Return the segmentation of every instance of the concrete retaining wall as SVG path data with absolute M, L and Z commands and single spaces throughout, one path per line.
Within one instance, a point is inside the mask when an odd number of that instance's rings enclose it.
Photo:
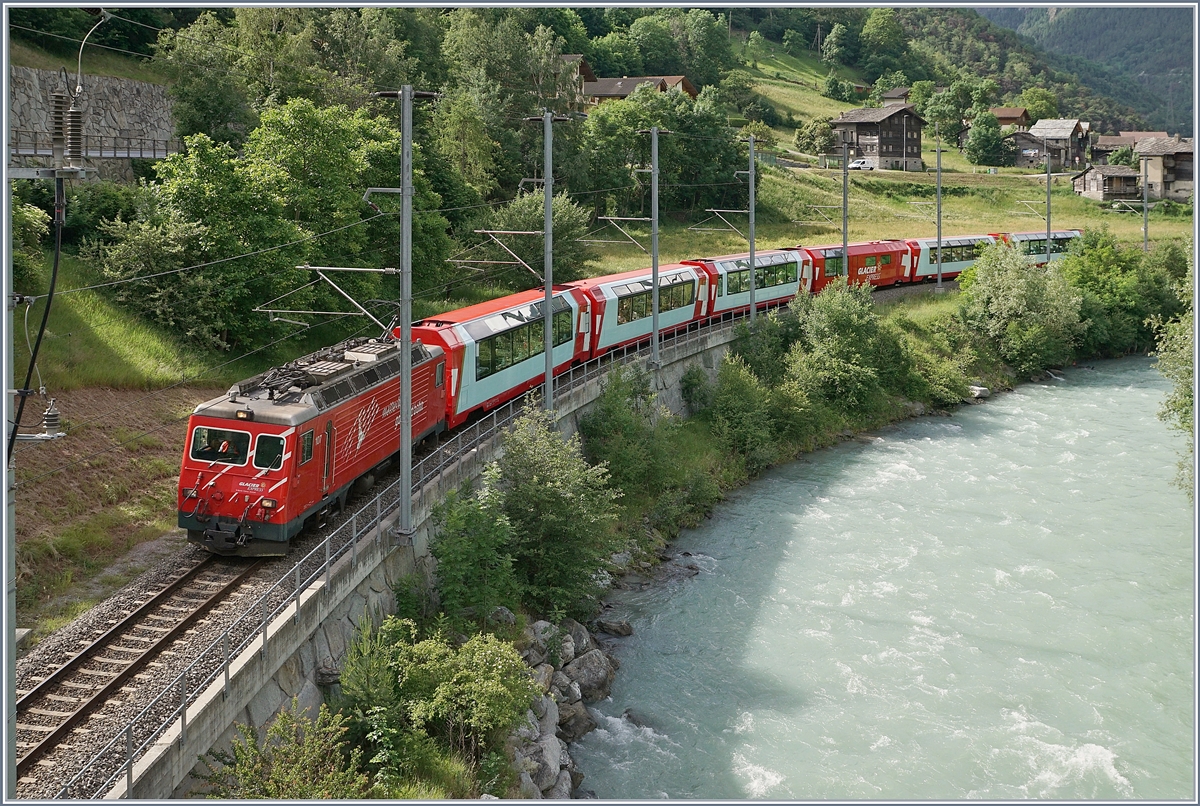
M 476 479 L 485 466 L 500 455 L 498 435 L 476 447 L 414 496 L 412 519 L 416 530 L 411 539 L 395 536 L 395 518 L 386 519 L 379 532 L 362 535 L 356 563 L 344 556 L 334 567 L 328 587 L 323 579 L 301 593 L 299 608 L 291 607 L 269 625 L 265 653 L 259 639 L 231 664 L 228 694 L 223 680 L 216 681 L 188 708 L 186 736 L 177 723 L 135 764 L 133 798 L 193 797 L 197 782 L 189 773 L 204 770 L 197 757 L 215 748 L 227 750 L 237 735 L 237 723 L 263 728 L 295 698 L 314 715 L 326 693 L 318 682 L 323 670 L 338 669 L 363 617 L 377 619 L 394 611 L 393 586 L 407 575 L 420 574 L 428 581 L 433 579 L 433 561 L 428 551 L 431 510 L 448 492 Z M 663 349 L 655 383 L 660 402 L 679 413 L 683 407 L 680 381 L 689 366 L 700 365 L 713 378 L 734 336 L 731 327 L 693 337 L 688 343 Z M 567 435 L 576 432 L 578 420 L 598 397 L 603 385 L 602 375 L 557 396 L 560 429 Z M 106 797 L 126 797 L 123 779 Z

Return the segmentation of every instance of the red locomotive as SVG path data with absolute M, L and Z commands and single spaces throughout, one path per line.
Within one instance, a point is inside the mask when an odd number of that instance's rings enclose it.
M 399 449 L 400 347 L 397 341 L 357 338 L 314 353 L 233 386 L 226 395 L 199 405 L 190 418 L 179 483 L 179 526 L 187 530 L 188 540 L 220 555 L 267 556 L 286 553 L 289 540 L 315 515 L 333 506 L 343 506 L 353 482 L 369 477 Z M 445 359 L 442 349 L 412 343 L 413 439 L 418 440 L 445 428 Z
M 187 530 L 188 540 L 216 553 L 258 556 L 281 554 L 307 521 L 331 507 L 343 507 L 354 482 L 367 481 L 399 448 L 400 347 L 398 327 L 378 339 L 352 339 L 270 370 L 232 387 L 226 395 L 198 406 L 190 419 L 179 484 L 179 526 Z M 532 289 L 413 323 L 413 439 L 418 441 L 506 403 L 544 382 L 544 291 Z M 784 305 L 800 293 L 817 293 L 838 277 L 852 283 L 884 286 L 933 280 L 937 273 L 937 238 L 849 243 L 847 260 L 840 244 L 767 250 L 755 253 L 754 296 L 756 309 Z M 646 341 L 652 329 L 652 271 L 647 268 L 555 286 L 553 290 L 552 349 L 555 374 L 617 348 Z M 750 309 L 750 265 L 748 253 L 682 261 L 659 268 L 659 323 L 662 334 Z M 1046 251 L 1045 232 L 961 236 L 942 239 L 942 277 L 953 278 L 975 261 L 982 247 L 1002 240 L 1035 260 Z M 1059 259 L 1080 230 L 1052 231 L 1049 257 Z

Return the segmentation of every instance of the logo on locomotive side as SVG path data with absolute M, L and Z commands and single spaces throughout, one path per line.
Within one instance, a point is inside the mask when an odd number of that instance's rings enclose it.
M 235 486 L 247 490 L 260 493 L 265 492 L 267 486 L 265 482 L 262 482 L 250 480 L 239 480 Z

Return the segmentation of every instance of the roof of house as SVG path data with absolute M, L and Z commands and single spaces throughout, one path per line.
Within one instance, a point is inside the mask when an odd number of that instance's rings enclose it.
M 1184 153 L 1193 153 L 1193 140 L 1189 138 L 1169 137 L 1164 138 L 1154 137 L 1141 139 L 1134 147 L 1134 151 L 1140 155 L 1154 156 Z
M 1082 171 L 1074 175 L 1073 179 L 1082 176 L 1090 171 L 1094 171 L 1106 177 L 1112 176 L 1135 177 L 1139 175 L 1137 170 L 1131 167 L 1124 165 L 1098 164 L 1096 165 L 1089 165 Z
M 905 86 L 901 87 L 896 87 L 883 93 L 882 98 L 905 98 L 910 92 L 912 88 Z
M 1077 129 L 1082 129 L 1079 119 L 1041 119 L 1030 127 L 1029 132 L 1032 136 L 1050 139 L 1066 139 L 1072 137 Z
M 994 107 L 987 110 L 998 118 L 1019 118 L 1023 116 L 1028 116 L 1027 109 L 1023 107 Z
M 840 124 L 858 123 L 879 123 L 903 111 L 909 111 L 919 120 L 923 123 L 923 119 L 915 113 L 913 105 L 909 104 L 900 104 L 881 107 L 866 107 L 843 112 L 838 118 L 831 121 L 831 126 L 836 129 Z
M 652 84 L 661 91 L 676 87 L 694 97 L 698 94 L 693 85 L 683 76 L 642 76 L 615 78 L 599 78 L 594 81 L 584 81 L 584 93 L 596 97 L 624 98 L 631 94 L 637 86 L 646 83 Z
M 1166 131 L 1157 131 L 1153 132 L 1147 131 L 1120 131 L 1118 136 L 1132 138 L 1135 142 L 1148 137 L 1161 137 L 1165 138 L 1169 136 Z
M 587 61 L 582 54 L 562 54 L 561 58 L 570 65 L 578 62 L 579 73 L 585 81 L 595 81 L 596 77 Z

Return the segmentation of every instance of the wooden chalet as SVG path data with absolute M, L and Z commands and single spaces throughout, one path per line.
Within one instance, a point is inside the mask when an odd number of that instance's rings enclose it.
M 987 110 L 996 117 L 1001 128 L 1011 127 L 1020 131 L 1028 130 L 1032 122 L 1025 107 L 994 107 Z
M 1164 137 L 1151 137 L 1142 139 L 1134 147 L 1135 154 L 1146 160 L 1147 188 L 1149 197 L 1159 199 L 1169 199 L 1175 201 L 1186 201 L 1194 195 L 1194 155 L 1193 138 Z
M 591 105 L 597 105 L 609 100 L 626 98 L 641 84 L 650 84 L 659 92 L 678 90 L 686 93 L 692 98 L 697 97 L 698 91 L 684 75 L 676 76 L 650 76 L 611 78 L 599 78 L 593 81 L 584 81 L 583 90 Z
M 875 108 L 862 108 L 847 111 L 830 123 L 838 143 L 842 142 L 842 132 L 847 132 L 850 139 L 849 159 L 868 158 L 874 162 L 875 167 L 905 170 L 918 170 L 922 169 L 921 150 L 922 129 L 925 122 L 909 104 L 898 104 Z M 835 145 L 835 152 L 841 149 Z
M 898 87 L 885 91 L 882 96 L 882 102 L 884 106 L 900 104 L 907 104 L 911 93 L 911 87 Z
M 1084 197 L 1100 201 L 1141 198 L 1138 184 L 1139 172 L 1129 166 L 1101 164 L 1088 166 L 1085 170 L 1072 176 L 1072 184 L 1075 193 Z

